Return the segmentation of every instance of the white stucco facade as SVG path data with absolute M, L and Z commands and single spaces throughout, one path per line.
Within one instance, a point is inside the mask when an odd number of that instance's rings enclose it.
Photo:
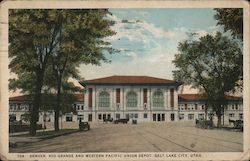
M 153 121 L 155 116 L 156 121 L 170 121 L 170 114 L 174 115 L 174 120 L 177 120 L 178 108 L 178 96 L 176 88 L 177 87 L 171 86 L 166 87 L 162 86 L 130 86 L 124 85 L 126 86 L 117 85 L 113 86 L 95 85 L 86 86 L 87 91 L 85 94 L 84 104 L 85 108 L 84 114 L 84 121 L 90 121 L 89 116 L 92 117 L 92 121 L 102 122 L 103 118 L 103 114 L 105 118 L 109 117 L 114 119 L 125 118 L 129 117 L 131 119 L 135 119 L 139 122 L 146 122 Z M 110 107 L 99 107 L 99 94 L 103 91 L 108 92 L 110 96 Z M 164 102 L 162 107 L 154 107 L 153 102 L 153 95 L 155 91 L 159 91 L 163 93 Z M 137 106 L 133 107 L 128 107 L 126 98 L 127 94 L 132 91 L 136 93 L 137 97 Z M 171 107 L 170 102 L 170 89 L 174 89 L 174 105 L 175 106 Z M 117 103 L 116 98 L 116 89 L 120 89 L 120 101 L 121 102 Z M 92 107 L 89 107 L 90 102 L 89 101 L 89 91 L 90 87 L 92 90 Z M 143 100 L 144 99 L 143 92 L 144 89 L 147 89 L 146 97 L 148 103 L 144 103 Z
M 159 122 L 182 121 L 193 121 L 207 117 L 209 118 L 211 111 L 205 112 L 206 107 L 204 99 L 200 99 L 200 96 L 196 94 L 178 94 L 178 88 L 179 84 L 173 81 L 151 77 L 141 76 L 113 76 L 104 78 L 86 81 L 81 84 L 84 86 L 86 92 L 81 94 L 75 94 L 76 100 L 72 105 L 72 111 L 68 113 L 60 115 L 59 122 L 78 122 L 80 118 L 83 121 L 102 123 L 104 119 L 111 119 L 115 120 L 123 118 L 129 118 L 130 120 L 137 120 L 138 123 L 143 122 Z M 228 124 L 229 120 L 243 120 L 243 102 L 242 98 L 229 96 L 227 101 L 227 105 L 224 110 L 223 119 L 224 124 Z M 31 101 L 18 98 L 10 98 L 9 107 L 9 114 L 10 118 L 18 121 L 21 120 L 25 120 L 25 114 L 29 113 L 29 106 L 31 105 Z M 50 111 L 40 111 L 38 123 L 49 122 L 54 122 L 54 113 L 51 109 Z M 217 121 L 216 115 L 214 113 L 213 120 Z

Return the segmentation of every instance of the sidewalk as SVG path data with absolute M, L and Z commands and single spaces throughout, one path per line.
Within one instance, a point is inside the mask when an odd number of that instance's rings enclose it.
M 14 133 L 10 134 L 9 141 L 9 146 L 13 148 L 15 148 L 19 146 L 23 146 L 29 143 L 40 142 L 38 141 L 54 138 L 60 136 L 71 134 L 80 131 L 77 129 L 70 129 L 72 130 L 62 131 L 57 132 L 59 133 L 51 134 L 36 136 L 25 136 L 23 137 L 19 135 L 22 135 L 30 133 L 28 131 L 24 132 L 22 132 Z M 37 132 L 44 132 L 49 131 L 53 132 L 55 130 L 53 129 L 47 129 L 43 130 L 37 130 Z
M 9 133 L 9 135 L 10 137 L 15 136 L 26 134 L 30 133 L 28 132 L 30 131 L 25 131 L 23 132 Z M 53 131 L 55 129 L 40 129 L 42 130 L 37 130 L 37 132 L 49 131 Z

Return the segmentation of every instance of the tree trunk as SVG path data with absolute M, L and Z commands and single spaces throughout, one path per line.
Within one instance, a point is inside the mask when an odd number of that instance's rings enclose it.
M 60 109 L 61 97 L 61 78 L 60 75 L 58 79 L 57 90 L 57 96 L 56 101 L 55 112 L 54 125 L 55 131 L 59 131 L 59 115 L 60 111 L 61 107 Z
M 218 128 L 221 128 L 221 114 L 218 114 L 217 117 L 218 118 L 217 125 Z
M 30 127 L 29 132 L 31 136 L 35 136 L 36 134 L 37 122 L 39 119 L 39 112 L 41 101 L 41 91 L 43 84 L 43 71 L 39 69 L 37 69 L 36 76 L 36 85 L 34 93 L 34 97 L 31 110 L 31 114 Z

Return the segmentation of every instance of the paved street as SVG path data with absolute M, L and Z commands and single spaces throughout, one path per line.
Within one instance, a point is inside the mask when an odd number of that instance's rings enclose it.
M 169 123 L 143 123 L 135 125 L 129 124 L 91 124 L 91 130 L 87 132 L 80 132 L 41 141 L 40 142 L 30 143 L 22 147 L 10 149 L 10 152 L 188 152 L 192 151 L 203 152 L 241 152 L 243 149 L 243 132 L 234 132 L 230 131 L 213 129 L 214 130 L 199 129 L 194 127 L 193 123 L 187 122 L 173 122 Z

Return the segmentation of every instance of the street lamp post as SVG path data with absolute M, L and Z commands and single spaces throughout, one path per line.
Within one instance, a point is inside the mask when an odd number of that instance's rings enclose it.
M 61 130 L 63 128 L 62 121 L 62 111 L 60 111 L 61 123 Z
M 46 129 L 46 121 L 47 117 L 45 111 L 43 117 L 44 126 L 43 131 Z

